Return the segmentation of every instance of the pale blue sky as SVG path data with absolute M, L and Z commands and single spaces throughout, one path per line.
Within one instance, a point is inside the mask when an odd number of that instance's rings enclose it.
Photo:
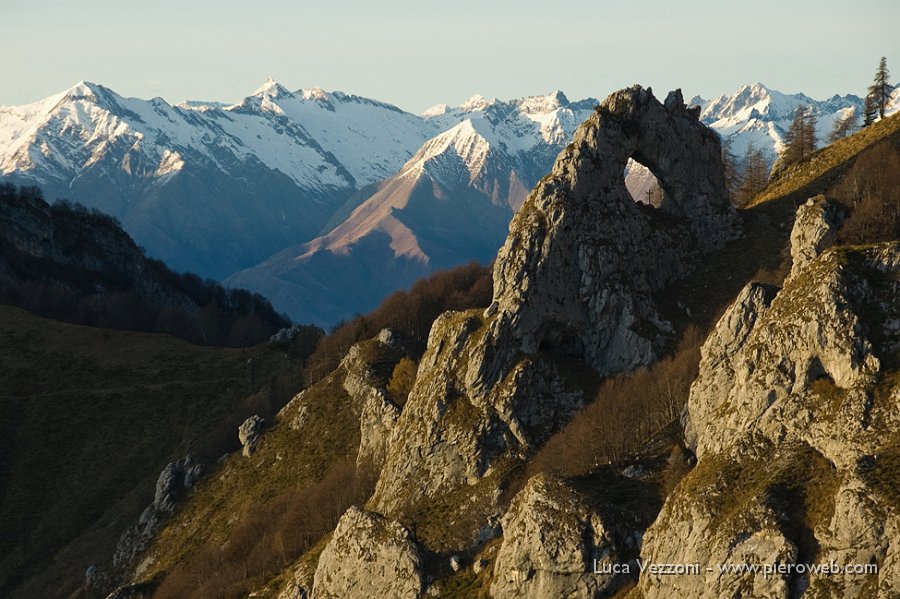
M 688 0 L 673 1 L 501 0 L 242 0 L 0 0 L 0 105 L 22 104 L 56 93 L 83 79 L 107 85 L 124 96 L 160 96 L 173 103 L 188 99 L 235 101 L 249 94 L 270 75 L 290 89 L 315 86 L 378 98 L 417 113 L 437 102 L 457 104 L 476 92 L 488 97 L 510 98 L 561 89 L 572 99 L 601 95 L 636 82 L 653 86 L 658 94 L 682 86 L 686 97 L 733 92 L 742 84 L 759 81 L 787 93 L 803 91 L 818 99 L 837 93 L 864 93 L 880 57 L 885 54 L 900 81 L 900 3 L 895 0 L 794 0 L 739 2 Z

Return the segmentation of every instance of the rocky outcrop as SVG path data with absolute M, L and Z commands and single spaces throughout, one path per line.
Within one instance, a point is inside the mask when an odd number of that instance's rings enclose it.
M 900 242 L 856 248 L 823 249 L 838 219 L 824 200 L 812 200 L 800 208 L 792 237 L 793 270 L 781 290 L 753 283 L 743 290 L 703 346 L 700 374 L 693 384 L 685 416 L 687 441 L 696 451 L 699 463 L 669 498 L 655 524 L 647 531 L 643 553 L 646 562 L 701 564 L 701 574 L 671 577 L 643 576 L 640 585 L 644 598 L 745 596 L 760 597 L 894 597 L 900 568 L 893 545 L 900 527 L 896 493 L 890 490 L 900 449 L 896 435 L 900 397 L 896 385 L 900 325 Z M 877 572 L 810 571 L 807 564 L 847 567 L 877 567 Z M 721 574 L 718 564 L 756 564 L 761 571 Z M 764 574 L 762 567 L 783 564 L 783 570 Z
M 377 472 L 383 465 L 393 429 L 400 415 L 401 408 L 391 401 L 384 384 L 374 372 L 371 360 L 366 356 L 372 352 L 367 351 L 363 345 L 354 345 L 343 360 L 342 365 L 346 372 L 342 387 L 357 404 L 360 410 L 360 446 L 357 458 L 358 466 L 372 469 Z M 405 351 L 398 336 L 389 329 L 383 329 L 372 343 L 379 343 L 381 351 L 405 356 Z
M 838 204 L 828 200 L 823 196 L 818 196 L 810 199 L 798 208 L 794 224 L 791 233 L 791 242 L 792 272 L 798 272 L 804 268 L 823 251 L 832 245 L 845 216 L 845 210 Z
M 249 458 L 255 451 L 260 440 L 263 426 L 265 422 L 260 416 L 255 415 L 246 419 L 238 428 L 238 439 L 242 446 L 242 455 Z
M 175 509 L 176 504 L 197 482 L 206 472 L 206 465 L 194 455 L 189 454 L 183 458 L 170 463 L 161 471 L 156 484 L 153 502 L 143 511 L 137 523 L 125 531 L 118 541 L 113 558 L 113 566 L 120 571 L 132 566 L 137 558 L 141 555 Z
M 528 482 L 523 490 L 516 495 L 503 519 L 503 541 L 497 554 L 490 591 L 494 599 L 562 597 L 592 597 L 609 594 L 621 581 L 613 575 L 611 566 L 620 560 L 613 534 L 599 515 L 591 510 L 583 498 L 574 490 L 561 481 L 539 475 Z M 601 574 L 605 569 L 611 573 Z
M 397 522 L 352 506 L 341 518 L 331 540 L 322 552 L 315 574 L 312 599 L 369 599 L 373 597 L 390 597 L 400 599 L 417 599 L 423 596 L 425 582 L 422 557 L 409 531 Z
M 316 563 L 311 561 L 303 561 L 293 569 L 293 573 L 280 591 L 277 599 L 310 599 L 311 592 L 313 587 L 316 567 Z
M 689 272 L 699 251 L 718 246 L 735 233 L 735 216 L 726 198 L 718 136 L 699 122 L 674 91 L 662 105 L 648 90 L 638 86 L 612 94 L 577 131 L 574 142 L 559 157 L 551 173 L 541 181 L 518 212 L 494 268 L 494 302 L 486 312 L 447 313 L 435 320 L 410 398 L 398 420 L 373 501 L 376 510 L 400 518 L 462 490 L 474 499 L 455 503 L 447 517 L 456 523 L 469 522 L 473 530 L 467 542 L 474 542 L 474 531 L 496 508 L 498 480 L 550 437 L 584 403 L 580 389 L 565 383 L 558 364 L 544 348 L 575 356 L 605 375 L 652 362 L 674 330 L 656 308 L 654 295 Z M 657 209 L 636 205 L 626 190 L 623 173 L 629 157 L 649 166 L 662 182 L 666 194 Z
M 498 254 L 494 270 L 494 301 L 488 313 L 498 315 L 488 341 L 495 348 L 493 359 L 485 363 L 482 375 L 486 384 L 494 382 L 504 369 L 503 358 L 515 350 L 533 355 L 543 344 L 562 348 L 581 357 L 604 375 L 652 362 L 672 329 L 657 311 L 652 295 L 687 274 L 696 251 L 719 246 L 735 234 L 735 213 L 727 201 L 719 140 L 682 102 L 680 91 L 672 92 L 662 105 L 649 90 L 637 86 L 611 94 L 578 130 L 573 143 L 560 156 L 549 176 L 542 180 L 513 220 L 508 238 Z M 629 157 L 645 165 L 657 176 L 665 193 L 658 210 L 671 217 L 665 219 L 633 202 L 625 187 L 623 173 Z
M 174 510 L 175 504 L 185 493 L 193 487 L 206 470 L 205 464 L 192 454 L 189 454 L 183 458 L 169 464 L 163 469 L 157 481 L 153 503 L 151 507 L 156 511 L 170 513 Z
M 497 509 L 499 480 L 515 462 L 527 456 L 573 415 L 583 402 L 581 391 L 566 386 L 555 365 L 544 357 L 524 358 L 512 367 L 502 383 L 483 396 L 472 389 L 470 379 L 487 325 L 478 310 L 464 313 L 445 313 L 435 321 L 429 339 L 428 348 L 420 363 L 416 381 L 396 427 L 373 501 L 378 510 L 392 516 L 399 516 L 421 501 L 445 502 L 445 497 L 462 490 L 471 500 L 445 506 L 447 521 L 470 521 L 473 525 L 465 542 L 475 542 L 477 531 Z
M 893 333 L 884 327 L 900 315 L 890 278 L 896 278 L 897 260 L 895 245 L 883 245 L 859 251 L 841 248 L 829 250 L 786 281 L 785 287 L 770 300 L 772 291 L 750 283 L 719 323 L 702 350 L 701 373 L 693 385 L 687 409 L 698 457 L 722 451 L 736 437 L 758 429 L 774 440 L 790 434 L 818 448 L 832 462 L 845 465 L 860 453 L 872 408 L 870 393 L 881 373 L 880 353 L 893 351 L 888 347 L 880 350 L 874 345 Z M 824 394 L 843 397 L 838 406 L 849 420 L 832 422 L 836 415 L 819 401 Z

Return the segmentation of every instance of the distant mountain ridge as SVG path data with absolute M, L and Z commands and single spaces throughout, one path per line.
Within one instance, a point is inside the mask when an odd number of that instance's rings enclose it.
M 144 100 L 123 97 L 100 85 L 82 82 L 65 92 L 23 107 L 0 107 L 0 175 L 15 183 L 41 185 L 50 197 L 68 197 L 115 216 L 148 252 L 180 270 L 190 270 L 264 293 L 295 319 L 329 324 L 375 307 L 383 296 L 437 269 L 476 260 L 489 261 L 504 238 L 510 217 L 597 103 L 593 98 L 572 102 L 562 92 L 505 101 L 473 96 L 456 108 L 439 104 L 417 116 L 377 100 L 314 88 L 291 91 L 271 79 L 237 104 L 192 101 L 171 105 L 159 98 Z M 809 105 L 817 116 L 820 145 L 836 119 L 861 108 L 862 99 L 849 95 L 817 101 L 802 94 L 787 95 L 757 83 L 708 101 L 698 97 L 692 101 L 702 107 L 701 120 L 730 140 L 733 153 L 740 159 L 751 142 L 774 159 L 797 105 Z M 627 184 L 634 198 L 644 201 L 655 180 L 646 169 L 631 166 Z M 888 114 L 900 109 L 900 94 L 895 90 Z
M 343 94 L 330 94 L 314 89 L 291 93 L 271 80 L 241 102 L 231 106 L 194 102 L 173 106 L 158 97 L 147 101 L 123 97 L 100 85 L 82 82 L 62 93 L 31 105 L 0 108 L 0 172 L 15 183 L 39 184 L 50 197 L 67 197 L 116 216 L 147 251 L 181 270 L 192 270 L 221 279 L 234 271 L 258 263 L 286 245 L 315 236 L 331 215 L 357 189 L 394 173 L 433 132 L 425 122 L 390 105 Z
M 48 204 L 44 201 L 38 188 L 22 188 L 0 183 L 0 303 L 15 305 L 39 315 L 78 324 L 170 334 L 197 344 L 243 346 L 258 344 L 291 323 L 273 309 L 265 298 L 242 289 L 225 290 L 218 284 L 189 273 L 176 274 L 159 261 L 146 256 L 114 219 L 102 213 L 69 203 Z
M 318 322 L 332 323 L 358 312 L 363 313 L 375 308 L 383 297 L 438 269 L 446 269 L 474 259 L 486 264 L 493 258 L 504 238 L 512 215 L 538 180 L 547 173 L 554 159 L 596 104 L 592 98 L 573 104 L 559 91 L 549 94 L 504 102 L 475 96 L 457 108 L 440 107 L 425 112 L 425 119 L 447 130 L 428 140 L 393 176 L 378 184 L 342 222 L 324 236 L 284 250 L 265 262 L 226 279 L 226 284 L 258 289 L 289 314 L 311 314 Z

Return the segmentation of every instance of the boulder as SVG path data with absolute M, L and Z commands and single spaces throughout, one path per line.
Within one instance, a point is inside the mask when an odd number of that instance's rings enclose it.
M 494 599 L 561 597 L 589 597 L 607 596 L 623 580 L 611 574 L 595 574 L 603 570 L 603 564 L 617 563 L 619 558 L 613 535 L 599 515 L 593 512 L 580 495 L 560 480 L 539 475 L 530 480 L 513 500 L 503 520 L 503 540 L 496 558 L 490 592 Z
M 245 420 L 238 428 L 238 437 L 242 447 L 242 456 L 249 457 L 255 452 L 261 436 L 264 419 L 257 415 L 254 415 Z
M 408 530 L 398 523 L 378 514 L 351 507 L 341 518 L 329 542 L 321 554 L 314 578 L 312 599 L 369 599 L 373 597 L 389 597 L 399 599 L 417 599 L 423 596 L 425 584 L 422 557 L 417 546 Z

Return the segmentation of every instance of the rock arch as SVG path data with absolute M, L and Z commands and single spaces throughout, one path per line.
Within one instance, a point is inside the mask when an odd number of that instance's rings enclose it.
M 425 498 L 437 498 L 465 486 L 468 494 L 482 499 L 459 509 L 475 520 L 494 510 L 493 477 L 531 452 L 568 421 L 585 400 L 579 389 L 568 389 L 556 363 L 539 352 L 542 347 L 573 353 L 605 375 L 652 363 L 673 331 L 656 307 L 655 294 L 688 274 L 700 251 L 721 243 L 734 233 L 734 211 L 726 201 L 719 140 L 673 92 L 664 106 L 649 91 L 637 86 L 611 95 L 577 131 L 573 143 L 559 156 L 551 173 L 538 184 L 515 216 L 494 268 L 494 301 L 485 313 L 445 313 L 434 322 L 411 396 L 399 418 L 372 502 L 378 511 L 397 518 L 414 513 Z M 658 173 L 669 194 L 658 209 L 636 204 L 625 189 L 623 170 L 628 157 L 635 155 Z
M 720 246 L 736 233 L 736 214 L 727 200 L 719 136 L 699 121 L 699 109 L 686 107 L 679 89 L 670 93 L 663 104 L 648 89 L 636 86 L 611 94 L 576 132 L 574 142 L 559 156 L 551 173 L 540 182 L 511 223 L 509 236 L 500 251 L 494 269 L 494 300 L 486 315 L 494 320 L 485 342 L 493 346 L 471 382 L 488 386 L 502 377 L 506 362 L 517 352 L 534 353 L 542 346 L 557 346 L 577 355 L 604 374 L 626 370 L 654 361 L 672 329 L 655 307 L 654 294 L 686 275 L 697 253 Z M 626 188 L 623 173 L 630 157 L 653 171 L 665 192 L 658 212 L 635 204 Z

